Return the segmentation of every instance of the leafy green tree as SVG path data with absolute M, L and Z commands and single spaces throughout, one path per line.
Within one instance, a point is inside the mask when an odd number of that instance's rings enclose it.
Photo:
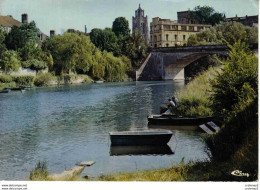
M 129 24 L 128 20 L 124 17 L 119 17 L 115 19 L 113 23 L 112 30 L 116 35 L 118 38 L 120 35 L 125 36 L 129 36 L 130 34 Z
M 37 57 L 40 50 L 40 48 L 35 41 L 31 40 L 29 40 L 29 41 L 25 43 L 26 44 L 17 51 L 20 53 L 20 54 L 22 61 L 26 61 L 31 59 L 35 59 Z
M 191 46 L 194 45 L 205 45 L 226 44 L 226 41 L 227 42 L 231 44 L 234 44 L 236 40 L 240 38 L 241 40 L 250 44 L 254 43 L 258 43 L 258 28 L 256 27 L 247 27 L 240 23 L 234 22 L 226 22 L 217 25 L 207 30 L 204 30 L 194 35 L 192 35 L 188 38 L 187 45 Z
M 92 61 L 93 55 L 95 51 L 95 47 L 90 41 L 88 37 L 83 35 L 80 36 L 76 34 L 72 33 L 65 33 L 64 35 L 53 36 L 53 37 L 48 39 L 43 43 L 43 47 L 44 51 L 49 52 L 52 56 L 54 64 L 53 63 L 53 68 L 57 74 L 63 73 L 64 72 L 66 73 L 70 71 L 74 71 L 80 70 L 85 73 L 89 71 L 91 64 L 92 66 Z
M 117 37 L 114 32 L 113 32 L 111 28 L 106 28 L 103 30 L 94 28 L 90 33 L 90 38 L 92 42 L 97 47 L 102 51 L 107 50 L 105 51 L 112 52 L 113 52 L 114 55 L 119 56 L 121 53 L 121 51 L 117 42 Z
M 1 26 L 0 28 L 0 56 L 6 49 L 6 47 L 4 42 L 7 34 L 2 28 Z
M 138 67 L 141 61 L 146 55 L 146 53 L 147 49 L 143 38 L 141 34 L 136 30 L 132 35 L 133 36 L 130 36 L 126 42 L 125 46 L 125 50 L 124 55 L 128 56 L 131 60 L 132 62 L 132 66 L 134 67 Z
M 214 8 L 207 6 L 202 6 L 204 7 L 198 6 L 196 6 L 193 11 L 190 11 L 188 16 L 189 16 L 190 19 L 194 19 L 198 21 L 199 23 L 204 24 L 209 24 L 214 25 L 218 24 L 222 21 L 224 21 L 224 16 L 222 14 L 215 11 Z
M 33 40 L 31 41 L 39 42 L 38 33 L 39 35 L 39 30 L 36 26 L 35 22 L 34 21 L 32 22 L 23 24 L 20 26 L 13 26 L 11 32 L 9 33 L 8 34 L 5 40 L 5 43 L 8 49 L 18 50 L 20 48 L 24 47 L 28 41 Z
M 69 29 L 65 32 L 70 33 L 74 33 L 80 35 L 85 35 L 85 33 L 81 31 L 73 29 Z
M 8 51 L 3 52 L 1 56 L 0 63 L 0 69 L 4 70 L 5 72 L 6 73 L 12 71 L 18 71 L 19 67 L 21 66 L 20 61 L 19 55 L 15 51 L 11 50 L 6 50 Z
M 218 75 L 214 81 L 212 81 L 212 88 L 214 92 L 212 96 L 214 110 L 215 110 L 217 114 L 226 115 L 235 110 L 236 110 L 237 106 L 247 106 L 258 97 L 258 60 L 254 54 L 254 53 L 250 51 L 246 43 L 240 39 L 235 42 L 232 47 L 229 43 L 228 45 L 231 49 L 229 53 L 228 52 L 229 57 L 227 60 L 222 73 Z

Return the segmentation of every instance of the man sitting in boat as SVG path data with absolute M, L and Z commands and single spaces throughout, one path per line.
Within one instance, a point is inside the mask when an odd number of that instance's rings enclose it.
M 178 105 L 178 100 L 176 96 L 174 96 L 173 95 L 172 100 L 177 108 Z
M 169 108 L 175 107 L 176 105 L 174 101 L 172 100 L 174 99 L 168 99 L 169 102 L 168 107 Z

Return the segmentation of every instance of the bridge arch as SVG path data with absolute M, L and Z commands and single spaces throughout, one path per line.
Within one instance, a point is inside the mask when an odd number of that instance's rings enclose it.
M 136 72 L 136 80 L 150 81 L 153 80 L 171 80 L 175 79 L 178 75 L 186 66 L 199 59 L 208 55 L 216 54 L 219 55 L 227 55 L 228 47 L 224 45 L 206 45 L 204 46 L 175 47 L 171 47 L 155 48 L 151 49 L 151 52 L 144 61 L 140 68 Z M 258 44 L 252 44 L 249 46 L 251 50 L 258 50 Z M 183 73 L 182 79 L 184 79 L 184 75 Z

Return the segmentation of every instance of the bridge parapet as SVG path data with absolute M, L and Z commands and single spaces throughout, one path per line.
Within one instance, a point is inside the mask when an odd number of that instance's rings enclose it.
M 153 52 L 173 53 L 176 52 L 202 52 L 221 51 L 225 51 L 229 49 L 230 48 L 226 45 L 202 45 L 200 46 L 190 46 L 172 47 L 165 47 L 151 48 L 150 51 Z M 252 50 L 257 50 L 258 48 L 258 44 L 250 44 L 249 47 Z

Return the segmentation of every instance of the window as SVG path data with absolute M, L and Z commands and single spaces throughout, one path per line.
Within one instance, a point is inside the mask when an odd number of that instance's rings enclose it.
M 186 37 L 187 36 L 183 35 L 183 41 L 185 41 Z
M 152 36 L 150 36 L 150 40 L 152 43 Z
M 181 30 L 184 31 L 186 31 L 186 26 L 181 26 Z
M 168 39 L 169 35 L 167 33 L 166 36 L 166 41 L 170 40 Z
M 178 26 L 176 25 L 172 25 L 172 29 L 174 30 L 178 30 Z
M 157 42 L 157 36 L 154 36 L 154 42 Z
M 177 41 L 178 37 L 179 36 L 175 35 L 175 41 Z
M 170 30 L 170 25 L 165 25 L 162 27 L 166 30 Z
M 169 47 L 169 44 L 167 42 L 166 47 Z
M 161 41 L 161 36 L 159 34 L 159 41 Z

